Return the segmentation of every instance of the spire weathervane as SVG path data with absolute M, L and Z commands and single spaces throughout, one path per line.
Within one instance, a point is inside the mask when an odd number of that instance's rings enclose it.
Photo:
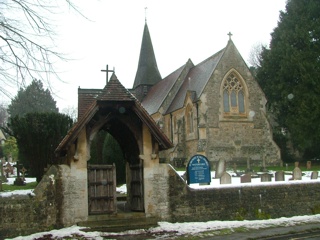
M 149 8 L 145 7 L 145 24 L 147 21 L 147 9 Z
M 233 34 L 230 32 L 227 34 L 229 37 L 229 39 L 230 41 Z

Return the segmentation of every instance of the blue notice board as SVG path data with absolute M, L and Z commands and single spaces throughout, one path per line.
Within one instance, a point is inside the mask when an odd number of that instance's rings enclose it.
M 197 183 L 210 183 L 211 181 L 211 176 L 210 165 L 208 160 L 205 156 L 201 155 L 194 155 L 190 160 L 187 167 L 187 180 L 188 184 Z

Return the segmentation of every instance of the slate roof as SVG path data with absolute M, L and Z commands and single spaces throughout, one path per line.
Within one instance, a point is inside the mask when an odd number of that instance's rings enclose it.
M 187 91 L 194 91 L 196 95 L 196 99 L 200 97 L 213 72 L 215 69 L 225 50 L 224 48 L 210 57 L 205 60 L 192 68 L 191 68 L 179 90 L 177 94 L 173 100 L 170 106 L 164 114 L 167 114 L 175 111 L 183 107 L 185 98 Z
M 167 96 L 170 90 L 173 86 L 180 75 L 185 66 L 186 65 L 183 65 L 175 71 L 174 72 L 170 74 L 157 84 L 150 89 L 147 96 L 143 99 L 142 104 L 149 114 L 151 115 L 157 112 L 161 106 L 163 102 Z
M 175 111 L 183 107 L 187 91 L 192 91 L 192 96 L 194 100 L 200 97 L 213 72 L 215 69 L 225 51 L 226 47 L 208 58 L 195 66 L 191 67 L 189 71 L 184 78 L 182 83 L 175 95 L 172 99 L 171 103 L 166 103 L 166 108 L 163 103 L 167 99 L 171 89 L 181 76 L 182 71 L 184 70 L 186 65 L 184 65 L 176 70 L 150 89 L 147 95 L 142 102 L 142 104 L 147 111 L 151 115 L 159 111 L 160 107 L 165 107 L 163 113 L 164 115 Z
M 133 111 L 140 119 L 143 123 L 147 125 L 153 137 L 158 141 L 160 150 L 168 149 L 168 148 L 172 147 L 172 143 L 170 141 L 143 107 L 139 101 L 120 83 L 115 74 L 113 74 L 105 87 L 100 94 L 96 97 L 92 103 L 87 109 L 83 116 L 73 127 L 59 144 L 55 151 L 56 153 L 60 153 L 68 148 L 77 138 L 81 131 L 90 121 L 99 110 L 101 104 L 108 102 L 132 102 L 133 104 L 131 107 Z
M 152 43 L 147 23 L 145 23 L 142 41 L 141 46 L 138 66 L 134 82 L 133 89 L 137 88 L 140 85 L 153 85 L 160 81 L 162 79 L 159 71 L 158 68 L 156 60 Z

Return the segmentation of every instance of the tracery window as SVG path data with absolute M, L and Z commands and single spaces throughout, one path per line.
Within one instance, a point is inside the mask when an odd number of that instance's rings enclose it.
M 245 95 L 243 85 L 234 73 L 231 73 L 225 80 L 223 84 L 223 106 L 225 115 L 245 115 Z

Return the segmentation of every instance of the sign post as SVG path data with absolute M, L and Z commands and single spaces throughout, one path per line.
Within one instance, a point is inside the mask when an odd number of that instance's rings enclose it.
M 211 180 L 211 176 L 210 165 L 208 160 L 205 156 L 201 155 L 194 155 L 190 160 L 187 167 L 187 182 L 188 184 L 197 183 L 205 183 L 210 184 Z

